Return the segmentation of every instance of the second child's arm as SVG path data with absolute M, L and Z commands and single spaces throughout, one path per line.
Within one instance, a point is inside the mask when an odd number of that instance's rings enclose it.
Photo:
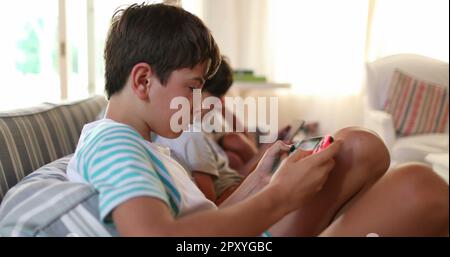
M 192 171 L 192 176 L 196 185 L 205 196 L 208 199 L 213 202 L 217 201 L 216 200 L 216 192 L 214 187 L 213 176 L 209 174 L 199 171 Z

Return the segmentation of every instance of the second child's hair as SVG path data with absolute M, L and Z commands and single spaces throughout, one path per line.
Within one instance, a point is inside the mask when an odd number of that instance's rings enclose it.
M 226 57 L 222 55 L 222 60 L 216 73 L 210 79 L 206 80 L 204 85 L 202 89 L 205 92 L 207 92 L 216 97 L 221 97 L 225 95 L 233 83 L 233 71 Z
M 105 90 L 109 99 L 114 94 L 122 90 L 134 65 L 140 62 L 144 62 L 150 65 L 162 84 L 166 84 L 172 71 L 182 68 L 192 68 L 200 63 L 206 63 L 209 67 L 205 78 L 212 77 L 220 63 L 220 52 L 216 43 L 209 30 L 199 18 L 181 8 L 163 4 L 143 4 L 134 4 L 125 9 L 121 9 L 114 14 L 108 35 L 104 52 L 105 64 Z

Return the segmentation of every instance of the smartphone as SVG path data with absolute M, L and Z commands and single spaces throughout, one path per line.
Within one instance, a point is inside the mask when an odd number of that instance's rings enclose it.
M 292 146 L 289 152 L 290 155 L 298 149 L 300 149 L 304 151 L 312 151 L 312 155 L 319 152 L 326 148 L 332 143 L 334 142 L 334 138 L 329 135 L 325 135 L 327 136 L 320 137 L 316 137 L 305 139 L 293 145 Z M 276 159 L 272 168 L 272 172 L 274 172 L 278 167 L 281 161 L 280 158 L 276 158 Z
M 291 142 L 298 133 L 303 127 L 305 123 L 305 121 L 303 120 L 294 120 L 292 124 L 291 123 L 289 131 L 288 133 L 283 140 L 284 141 L 286 141 Z
M 290 153 L 294 152 L 295 150 L 300 149 L 306 151 L 312 151 L 313 154 L 321 151 L 330 145 L 334 140 L 332 136 L 328 135 L 321 137 L 315 137 L 303 140 L 297 143 L 290 149 Z

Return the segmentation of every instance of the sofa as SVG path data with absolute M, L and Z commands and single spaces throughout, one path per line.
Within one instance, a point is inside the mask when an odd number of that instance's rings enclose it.
M 98 193 L 91 187 L 85 184 L 69 182 L 65 172 L 68 163 L 76 148 L 81 131 L 85 124 L 102 118 L 107 102 L 104 96 L 93 96 L 83 100 L 56 104 L 52 103 L 46 103 L 30 108 L 4 112 L 0 112 L 0 236 L 113 236 L 117 235 L 114 227 L 103 224 L 99 218 L 98 207 Z
M 432 133 L 418 134 L 406 136 L 399 136 L 396 132 L 394 126 L 394 121 L 392 115 L 383 110 L 383 106 L 385 105 L 394 71 L 399 70 L 404 72 L 418 79 L 432 83 L 441 87 L 446 88 L 448 94 L 449 67 L 447 63 L 427 57 L 413 54 L 397 54 L 382 58 L 366 64 L 366 83 L 365 88 L 366 92 L 364 102 L 364 125 L 378 133 L 386 144 L 391 154 L 393 165 L 414 161 L 428 163 L 433 165 L 437 164 L 437 159 L 432 157 L 435 154 L 441 154 L 448 157 L 442 163 L 448 163 L 449 135 L 449 124 L 447 119 L 445 131 L 440 133 Z M 448 164 L 446 164 L 447 170 L 442 172 L 448 177 Z

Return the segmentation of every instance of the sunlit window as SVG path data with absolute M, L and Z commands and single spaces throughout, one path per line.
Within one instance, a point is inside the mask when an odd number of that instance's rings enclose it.
M 0 110 L 10 109 L 34 105 L 46 101 L 59 101 L 60 97 L 60 93 L 58 59 L 59 54 L 58 37 L 58 0 L 48 0 L 45 5 L 40 1 L 25 0 L 23 1 L 10 1 L 2 3 L 2 13 L 0 16 L 0 23 L 3 24 L 2 29 L 2 34 L 4 35 L 0 41 L 0 72 L 2 80 L 0 84 Z
M 66 28 L 68 68 L 68 99 L 79 99 L 87 97 L 89 95 L 88 86 L 88 56 L 87 11 L 87 6 L 86 1 L 68 0 L 66 3 Z

